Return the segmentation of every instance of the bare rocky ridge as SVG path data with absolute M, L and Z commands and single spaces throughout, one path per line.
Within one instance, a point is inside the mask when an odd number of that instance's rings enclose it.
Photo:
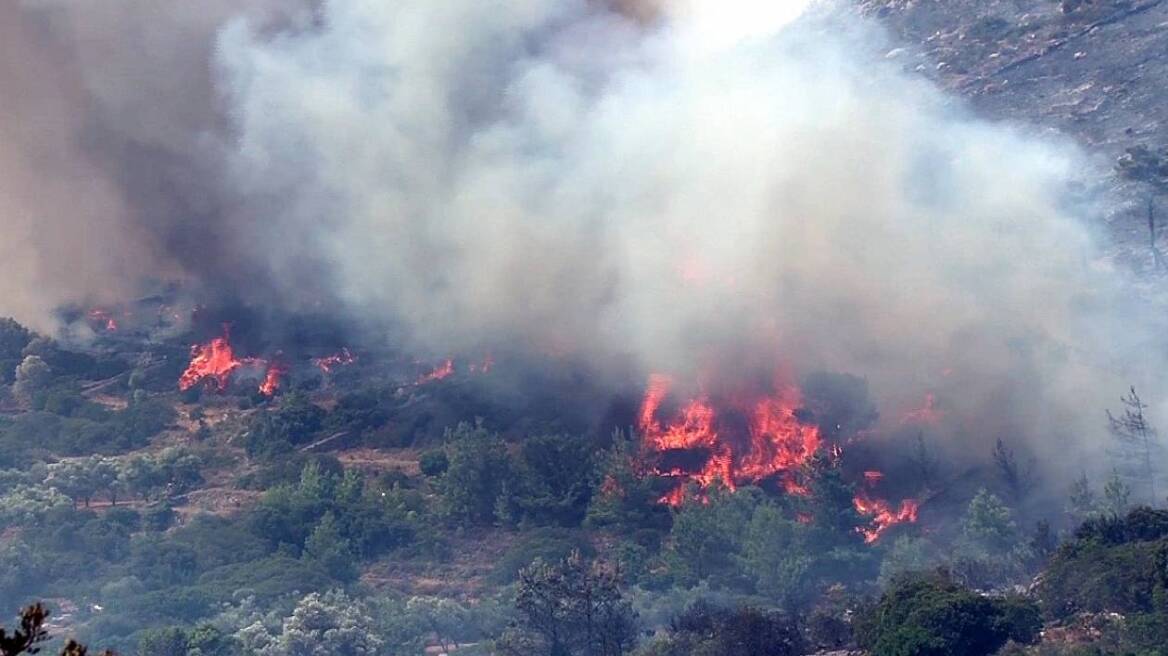
M 1071 136 L 1091 154 L 1099 155 L 1106 178 L 1100 182 L 1129 204 L 1106 219 L 1115 235 L 1127 245 L 1120 254 L 1143 270 L 1156 265 L 1147 247 L 1147 204 L 1151 197 L 1156 207 L 1168 206 L 1166 186 L 1133 167 L 1122 177 L 1116 164 L 1132 149 L 1146 148 L 1155 160 L 1168 142 L 1168 1 L 1150 0 L 860 0 L 860 11 L 878 18 L 903 45 L 887 54 L 967 99 L 975 110 L 988 118 L 1033 124 Z

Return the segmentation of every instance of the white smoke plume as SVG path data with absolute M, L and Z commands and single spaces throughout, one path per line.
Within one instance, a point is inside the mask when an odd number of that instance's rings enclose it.
M 782 362 L 800 372 L 819 368 L 865 375 L 888 413 L 935 391 L 977 451 L 987 451 L 996 437 L 1030 436 L 1041 456 L 1065 452 L 1069 441 L 1099 445 L 1103 406 L 1129 383 L 1151 381 L 1160 355 L 1146 350 L 1144 316 L 1128 301 L 1121 277 L 1103 267 L 1095 238 L 1067 193 L 1088 162 L 1069 144 L 978 120 L 925 82 L 882 60 L 879 32 L 853 16 L 802 16 L 809 3 L 681 1 L 663 4 L 656 20 L 635 22 L 589 3 L 558 0 L 423 3 L 340 0 L 328 4 L 322 29 L 275 38 L 258 36 L 241 22 L 222 33 L 219 63 L 227 76 L 240 143 L 232 168 L 241 194 L 270 209 L 263 229 L 309 239 L 347 304 L 407 322 L 415 343 L 439 350 L 470 350 L 497 339 L 517 341 L 551 353 L 574 352 L 595 360 L 630 357 L 644 370 L 694 372 L 733 349 L 736 363 Z M 296 268 L 274 249 L 276 269 Z
M 1156 400 L 1163 354 L 1150 347 L 1157 330 L 1121 275 L 1106 267 L 1085 206 L 1071 201 L 1077 178 L 1091 164 L 1067 142 L 972 117 L 959 102 L 881 57 L 887 45 L 878 29 L 847 10 L 798 1 L 628 0 L 442 0 L 331 0 L 275 22 L 262 3 L 211 3 L 215 9 L 186 15 L 173 3 L 125 2 L 110 4 L 147 13 L 179 34 L 150 42 L 166 56 L 145 60 L 126 55 L 125 70 L 157 83 L 144 103 L 140 85 L 82 70 L 86 102 L 106 108 L 105 129 L 186 157 L 197 178 L 177 216 L 125 220 L 128 247 L 118 242 L 90 280 L 133 279 L 117 267 L 151 252 L 195 278 L 220 275 L 273 301 L 311 304 L 322 297 L 357 314 L 402 325 L 409 346 L 441 353 L 475 353 L 497 345 L 687 376 L 721 365 L 840 371 L 865 376 L 888 418 L 934 392 L 966 450 L 987 452 L 997 437 L 1025 438 L 1041 457 L 1100 450 L 1104 407 L 1132 382 Z M 123 207 L 142 208 L 136 185 L 120 179 L 70 220 L 100 227 Z M 60 1 L 81 45 L 86 29 L 118 29 L 80 20 L 88 3 Z M 17 253 L 58 261 L 60 245 L 42 231 L 46 244 L 19 245 Z M 37 289 L 27 274 L 6 281 L 19 292 Z M 171 68 L 189 73 L 163 85 Z M 75 167 L 87 160 L 62 146 Z M 102 61 L 99 49 L 77 61 Z

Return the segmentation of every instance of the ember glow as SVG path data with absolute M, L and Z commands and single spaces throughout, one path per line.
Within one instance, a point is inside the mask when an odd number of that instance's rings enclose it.
M 479 361 L 473 361 L 465 365 L 457 363 L 453 358 L 447 358 L 428 372 L 420 374 L 413 384 L 418 386 L 449 378 L 460 370 L 464 370 L 472 374 L 488 374 L 495 365 L 494 357 L 488 353 Z
M 87 317 L 90 323 L 98 326 L 102 329 L 108 332 L 113 332 L 118 330 L 119 326 L 116 320 L 109 311 L 99 308 L 92 308 L 87 313 Z
M 358 358 L 350 352 L 348 348 L 343 348 L 340 352 L 324 357 L 313 358 L 311 362 L 324 373 L 328 374 L 338 367 L 352 365 Z
M 422 375 L 415 381 L 415 385 L 423 385 L 432 382 L 445 379 L 451 376 L 454 372 L 454 364 L 453 359 L 447 359 L 429 372 Z

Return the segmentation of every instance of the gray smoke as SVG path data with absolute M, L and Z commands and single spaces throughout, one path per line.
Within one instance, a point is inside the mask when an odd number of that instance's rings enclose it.
M 55 154 L 25 172 L 50 187 L 72 176 L 92 181 L 87 201 L 64 203 L 48 188 L 39 223 L 15 224 L 38 238 L 13 250 L 19 273 L 4 282 L 32 305 L 0 308 L 28 316 L 68 296 L 120 288 L 142 274 L 166 275 L 168 266 L 212 288 L 226 283 L 287 306 L 334 302 L 354 314 L 401 325 L 409 347 L 439 353 L 472 353 L 502 345 L 698 379 L 714 368 L 756 367 L 851 372 L 868 378 L 889 423 L 932 392 L 964 449 L 987 452 L 996 437 L 1025 438 L 1039 455 L 1078 468 L 1066 452 L 1095 453 L 1103 442 L 1102 410 L 1129 382 L 1146 386 L 1149 399 L 1162 362 L 1149 312 L 1106 261 L 1073 192 L 1088 162 L 1069 142 L 979 120 L 954 100 L 880 56 L 890 48 L 877 29 L 845 11 L 805 10 L 808 2 L 587 2 L 583 0 L 447 0 L 436 2 L 333 0 L 309 11 L 275 14 L 263 3 L 214 3 L 197 11 L 180 2 L 56 3 L 56 14 L 26 46 L 41 66 L 75 68 L 68 91 L 26 96 L 74 132 L 100 126 L 97 145 L 59 131 L 43 145 Z M 56 233 L 89 230 L 107 244 L 75 264 L 85 276 L 53 266 L 78 248 Z M 72 55 L 59 65 L 53 39 L 70 43 Z M 113 179 L 93 150 L 115 161 Z M 45 74 L 23 81 L 36 90 Z

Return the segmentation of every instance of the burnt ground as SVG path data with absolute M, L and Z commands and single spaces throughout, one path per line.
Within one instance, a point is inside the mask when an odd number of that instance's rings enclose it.
M 903 46 L 888 55 L 967 99 L 976 112 L 990 119 L 1026 123 L 1068 135 L 1102 161 L 1100 185 L 1119 199 L 1122 206 L 1103 217 L 1135 267 L 1147 271 L 1154 263 L 1148 248 L 1148 202 L 1152 199 L 1158 223 L 1168 223 L 1168 180 L 1165 176 L 1120 174 L 1117 164 L 1129 149 L 1143 146 L 1158 154 L 1168 143 L 1168 0 L 893 0 L 857 0 L 862 13 L 877 17 Z M 1168 235 L 1161 235 L 1161 251 Z

